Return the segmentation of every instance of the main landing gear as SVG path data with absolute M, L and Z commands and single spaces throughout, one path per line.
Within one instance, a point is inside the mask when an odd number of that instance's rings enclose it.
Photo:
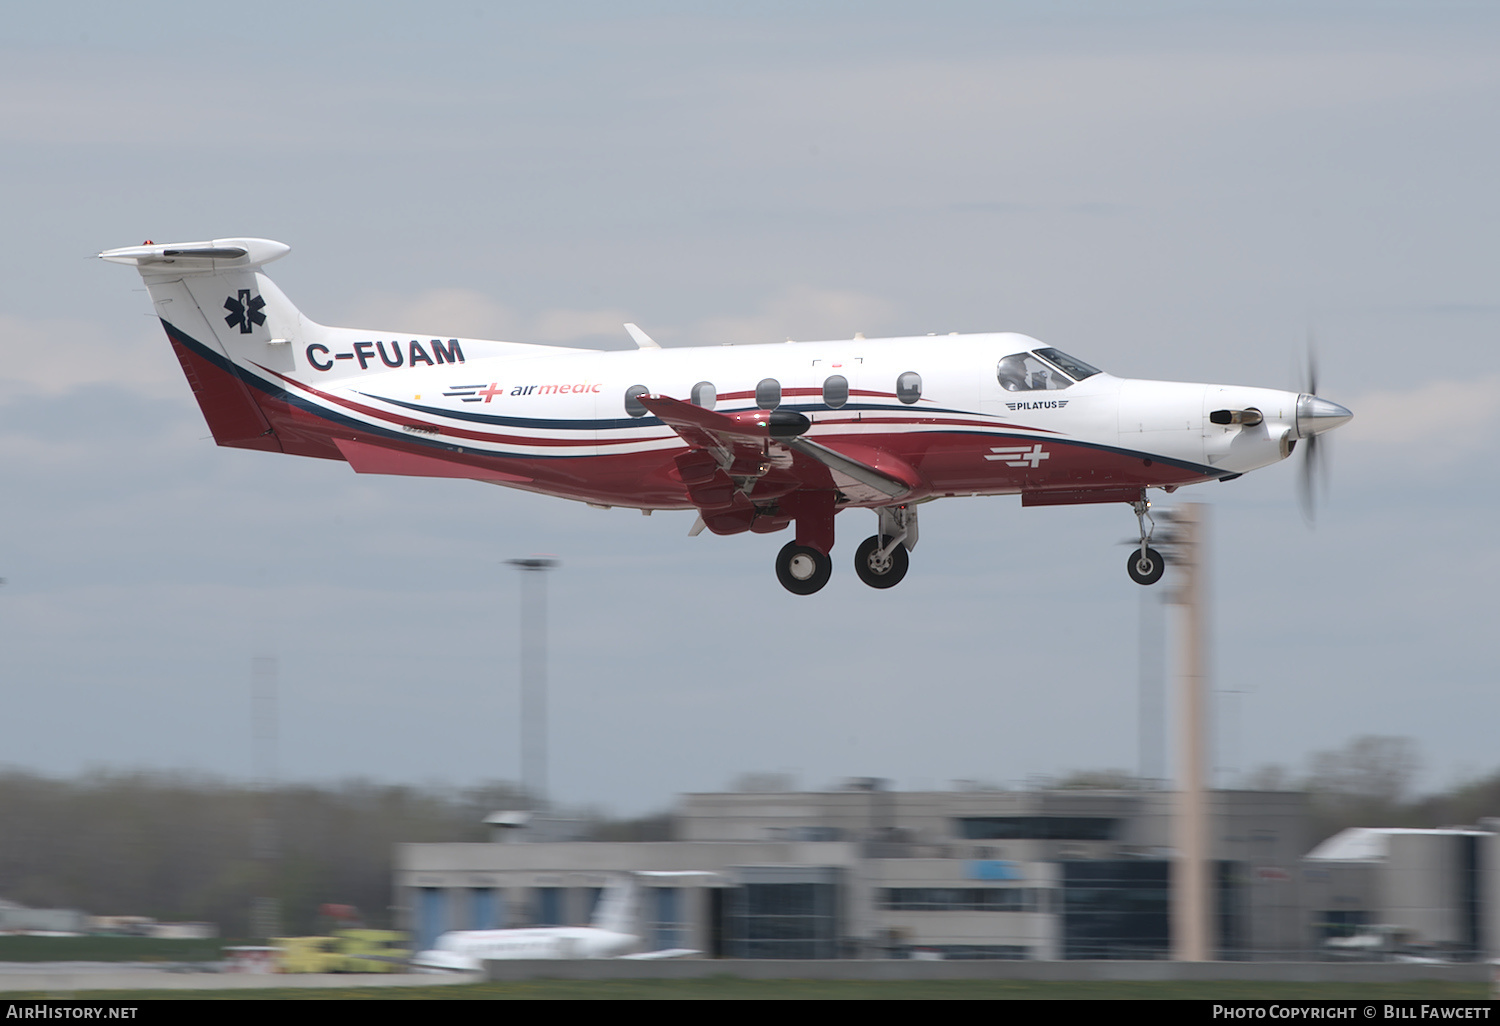
M 832 574 L 832 561 L 830 557 L 814 548 L 792 542 L 783 547 L 776 557 L 776 573 L 781 584 L 790 592 L 801 595 L 813 594 L 826 585 Z
M 874 535 L 862 542 L 856 550 L 854 561 L 856 573 L 862 582 L 871 587 L 881 589 L 893 587 L 903 579 L 909 567 L 909 557 L 906 549 L 898 539 Z
M 856 550 L 854 559 L 857 576 L 867 585 L 879 589 L 891 588 L 903 579 L 909 567 L 909 550 L 915 546 L 917 536 L 916 509 L 904 506 L 877 508 L 878 532 L 860 544 Z M 832 574 L 832 561 L 827 552 L 833 545 L 832 506 L 827 509 L 826 522 L 813 510 L 797 523 L 798 539 L 780 549 L 775 563 L 778 580 L 790 592 L 801 595 L 813 594 L 825 586 Z
M 1140 540 L 1139 547 L 1131 551 L 1127 563 L 1127 571 L 1130 577 L 1135 583 L 1146 586 L 1157 583 L 1164 574 L 1165 562 L 1161 554 L 1149 546 L 1155 525 L 1149 513 L 1150 503 L 1143 498 L 1131 504 L 1137 518 L 1140 531 Z M 1147 529 L 1146 522 L 1151 522 L 1151 527 Z

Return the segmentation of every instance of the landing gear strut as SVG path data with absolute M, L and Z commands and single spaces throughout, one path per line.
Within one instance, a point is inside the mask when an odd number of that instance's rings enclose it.
M 909 550 L 916 544 L 917 530 L 916 509 L 907 505 L 877 508 L 878 533 L 858 545 L 854 559 L 856 572 L 861 581 L 869 586 L 880 589 L 892 588 L 903 579 L 909 567 Z
M 909 567 L 909 556 L 904 546 L 897 539 L 876 535 L 867 539 L 857 547 L 854 559 L 856 572 L 862 582 L 872 587 L 882 589 L 893 587 L 903 579 Z
M 801 595 L 813 594 L 826 585 L 832 574 L 832 561 L 830 557 L 814 548 L 792 542 L 783 547 L 776 559 L 776 573 L 781 584 L 790 592 Z
M 1165 561 L 1159 552 L 1149 547 L 1155 524 L 1149 513 L 1150 502 L 1143 498 L 1131 504 L 1137 518 L 1140 531 L 1140 541 L 1139 548 L 1132 551 L 1127 562 L 1127 570 L 1130 577 L 1135 583 L 1145 586 L 1154 584 L 1160 580 L 1164 573 Z M 1151 522 L 1151 528 L 1146 528 L 1147 521 Z

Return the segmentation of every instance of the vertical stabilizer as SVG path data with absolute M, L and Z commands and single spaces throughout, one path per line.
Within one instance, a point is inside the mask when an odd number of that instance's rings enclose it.
M 281 451 L 282 447 L 248 383 L 245 368 L 253 366 L 284 373 L 291 372 L 295 340 L 324 330 L 306 319 L 258 268 L 290 251 L 286 245 L 264 239 L 236 238 L 193 243 L 155 244 L 105 251 L 100 258 L 135 266 L 144 279 L 158 315 L 216 441 L 219 445 Z
M 591 924 L 594 928 L 624 934 L 637 933 L 639 890 L 634 875 L 626 875 L 612 879 L 601 897 Z

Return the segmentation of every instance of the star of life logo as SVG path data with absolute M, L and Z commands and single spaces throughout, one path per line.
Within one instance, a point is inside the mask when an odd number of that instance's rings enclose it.
M 1042 460 L 1050 458 L 1050 454 L 1046 452 L 1041 444 L 1036 444 L 1029 448 L 1021 447 L 1005 448 L 991 446 L 991 454 L 984 457 L 987 461 L 1004 461 L 1009 467 L 1024 467 L 1028 466 L 1033 469 L 1037 468 Z
M 266 319 L 263 310 L 266 301 L 260 296 L 252 296 L 250 289 L 239 289 L 237 297 L 227 297 L 222 307 L 229 312 L 225 319 L 228 326 L 232 328 L 238 326 L 241 333 L 247 334 L 252 332 L 254 326 L 263 325 Z

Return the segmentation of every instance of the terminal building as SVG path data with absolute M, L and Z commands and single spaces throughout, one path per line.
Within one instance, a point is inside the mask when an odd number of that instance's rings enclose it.
M 419 951 L 449 930 L 585 924 L 609 879 L 625 871 L 700 871 L 713 876 L 643 879 L 639 930 L 644 950 L 688 948 L 725 958 L 833 958 L 1150 959 L 1170 957 L 1171 792 L 1142 790 L 896 792 L 862 778 L 828 792 L 689 794 L 678 799 L 672 840 L 655 842 L 512 841 L 400 845 L 397 854 L 395 904 Z M 1304 859 L 1314 838 L 1307 837 L 1306 796 L 1292 792 L 1211 792 L 1217 958 L 1291 960 L 1336 954 L 1327 942 L 1355 936 L 1398 915 L 1402 891 L 1380 881 L 1405 874 L 1405 841 L 1359 860 Z M 1469 868 L 1442 931 L 1417 931 L 1419 944 L 1443 946 L 1458 957 L 1496 949 L 1500 851 L 1495 834 L 1475 830 L 1454 849 Z M 519 839 L 544 833 L 497 827 L 497 835 Z

